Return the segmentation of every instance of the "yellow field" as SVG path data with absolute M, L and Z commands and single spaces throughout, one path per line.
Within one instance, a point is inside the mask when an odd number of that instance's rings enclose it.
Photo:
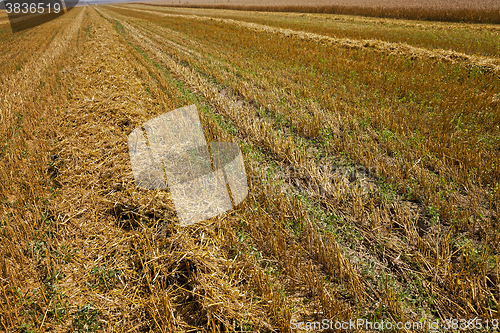
M 451 1 L 443 0 L 307 0 L 276 0 L 271 2 L 263 0 L 183 0 L 178 2 L 170 0 L 147 0 L 142 2 L 157 6 L 222 9 L 267 12 L 289 12 L 335 14 L 360 15 L 364 16 L 433 21 L 480 23 L 487 23 L 500 24 L 499 12 L 500 8 L 498 1 L 486 0 L 455 0 Z
M 77 8 L 58 19 L 16 35 L 0 20 L 0 135 L 0 240 L 0 328 L 6 331 L 53 332 L 307 332 L 306 325 L 297 330 L 299 322 L 346 322 L 359 320 L 409 324 L 393 331 L 413 332 L 439 320 L 441 328 L 498 328 L 500 229 L 500 46 L 498 25 L 426 22 L 334 15 L 247 12 L 128 4 Z M 208 141 L 236 142 L 243 151 L 250 192 L 237 209 L 188 227 L 180 227 L 169 191 L 147 191 L 135 186 L 126 141 L 132 130 L 160 114 L 195 103 Z M 372 331 L 361 326 L 347 331 Z

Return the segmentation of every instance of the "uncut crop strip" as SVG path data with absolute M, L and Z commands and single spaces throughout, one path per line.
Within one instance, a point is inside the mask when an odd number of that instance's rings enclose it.
M 470 66 L 478 66 L 494 73 L 500 76 L 500 60 L 496 58 L 469 55 L 462 53 L 452 51 L 440 50 L 429 50 L 399 43 L 390 43 L 377 40 L 354 40 L 346 38 L 335 38 L 302 31 L 295 31 L 291 29 L 286 29 L 268 26 L 261 24 L 218 18 L 195 15 L 186 15 L 165 13 L 154 11 L 132 8 L 128 8 L 132 10 L 145 12 L 153 15 L 171 17 L 175 17 L 206 21 L 213 21 L 240 26 L 258 32 L 268 32 L 281 35 L 285 37 L 297 38 L 308 41 L 313 41 L 339 47 L 362 49 L 366 48 L 374 51 L 398 55 L 403 55 L 408 57 L 443 61 L 464 63 Z
M 213 17 L 224 17 L 232 16 L 247 20 L 251 19 L 248 14 L 259 16 L 265 18 L 269 16 L 286 17 L 304 17 L 322 21 L 327 20 L 346 22 L 356 22 L 383 25 L 401 26 L 413 28 L 446 30 L 467 29 L 496 32 L 500 31 L 499 25 L 489 24 L 475 24 L 428 21 L 407 20 L 370 17 L 346 15 L 305 13 L 283 12 L 276 12 L 270 13 L 249 11 L 251 12 L 243 12 L 227 10 L 215 11 L 205 11 L 203 15 Z M 193 12 L 192 8 L 186 7 L 156 6 L 154 4 L 128 4 L 122 7 L 133 7 L 145 9 L 149 6 L 155 6 L 156 11 L 162 12 L 189 13 Z M 201 13 L 203 9 L 198 10 Z
M 445 257 L 446 257 L 446 256 L 445 255 Z
M 147 44 L 151 50 L 151 45 L 155 45 L 148 39 L 146 39 L 146 46 Z M 141 36 L 144 40 L 144 36 L 143 38 L 140 33 L 135 30 L 133 30 L 134 34 L 134 36 Z M 399 248 L 394 249 L 394 253 L 401 252 L 401 247 L 403 246 L 398 246 Z M 193 88 L 198 91 L 199 90 L 204 90 L 199 88 L 196 84 Z M 314 179 L 317 177 L 312 176 L 312 181 L 317 181 L 315 182 L 321 181 L 318 179 Z M 157 45 L 164 45 L 166 41 L 162 41 L 161 44 L 157 41 Z M 233 121 L 239 122 L 238 119 L 237 120 L 234 116 L 232 117 Z M 317 168 L 313 167 L 312 168 L 308 170 L 316 170 L 317 172 Z M 370 239 L 374 239 L 375 237 L 371 236 L 373 237 L 367 237 Z M 251 133 L 254 135 L 260 135 L 257 133 Z M 130 30 L 132 28 L 128 27 L 126 27 Z M 122 22 L 121 24 L 125 25 L 126 24 Z M 334 185 L 338 185 L 340 184 L 336 184 Z M 206 81 L 205 84 L 207 84 Z M 249 136 L 252 137 L 252 135 Z M 342 192 L 342 190 L 339 191 Z

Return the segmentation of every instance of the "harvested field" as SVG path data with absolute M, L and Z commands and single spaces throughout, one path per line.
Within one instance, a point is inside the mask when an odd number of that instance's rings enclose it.
M 142 1 L 150 4 L 157 5 L 199 8 L 206 8 L 259 11 L 317 13 L 340 14 L 358 15 L 404 19 L 432 20 L 458 22 L 495 23 L 500 23 L 499 13 L 500 9 L 500 2 L 492 0 L 473 1 L 465 0 L 457 0 L 453 1 L 439 0 L 434 1 L 428 0 L 411 1 L 407 0 L 402 1 L 362 0 L 317 0 L 313 1 L 293 0 L 279 0 L 271 2 L 260 0 L 226 0 L 185 0 L 179 1 L 163 0 L 155 1 Z
M 372 7 L 385 7 L 392 8 L 399 7 L 435 8 L 458 9 L 466 8 L 489 9 L 498 9 L 500 5 L 496 1 L 488 0 L 475 1 L 463 0 L 448 1 L 440 0 L 433 1 L 431 0 L 424 0 L 412 1 L 408 0 L 398 1 L 366 0 L 312 0 L 307 2 L 307 6 L 313 7 L 326 6 L 349 6 Z M 258 6 L 264 6 L 269 5 L 269 1 L 257 0 L 211 0 L 182 0 L 181 5 L 223 5 Z M 304 6 L 304 0 L 276 0 L 272 2 L 272 6 Z M 176 1 L 163 0 L 157 2 L 169 5 L 176 4 Z
M 0 254 L 0 328 L 5 331 L 36 332 L 293 332 L 322 331 L 304 323 L 357 321 L 411 324 L 392 331 L 423 332 L 438 321 L 440 327 L 484 332 L 499 328 L 500 270 L 500 64 L 497 26 L 294 13 L 264 13 L 128 4 L 76 8 L 54 21 L 13 35 L 0 21 L 0 179 Z M 147 121 L 172 110 L 195 103 L 207 141 L 234 142 L 241 148 L 248 178 L 249 196 L 232 211 L 186 227 L 180 226 L 170 191 L 140 189 L 134 181 L 127 142 L 129 133 Z M 348 331 L 368 332 L 377 330 L 361 326 Z

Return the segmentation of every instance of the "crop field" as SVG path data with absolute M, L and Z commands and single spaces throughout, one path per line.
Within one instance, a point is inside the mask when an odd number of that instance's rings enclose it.
M 455 0 L 451 1 L 445 0 L 316 0 L 305 1 L 301 0 L 275 0 L 271 2 L 263 0 L 147 0 L 141 2 L 146 2 L 152 5 L 203 8 L 264 11 L 273 12 L 290 12 L 313 13 L 344 14 L 370 16 L 374 17 L 403 18 L 409 19 L 487 23 L 500 23 L 500 2 L 493 0 Z
M 0 13 L 0 330 L 10 332 L 247 332 L 378 331 L 382 324 L 390 332 L 428 332 L 432 328 L 488 332 L 500 329 L 500 187 L 500 29 L 498 25 L 436 22 L 327 14 L 262 12 L 124 4 L 80 7 L 48 23 L 13 34 L 4 13 Z M 127 143 L 129 133 L 145 122 L 167 112 L 195 103 L 207 141 L 237 142 L 243 154 L 249 190 L 247 197 L 233 211 L 181 228 L 170 191 L 140 189 L 134 181 Z M 363 325 L 337 327 L 351 321 Z

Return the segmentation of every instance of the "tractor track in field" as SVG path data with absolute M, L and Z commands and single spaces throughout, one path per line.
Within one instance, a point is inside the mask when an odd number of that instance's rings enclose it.
M 413 59 L 435 60 L 456 63 L 462 63 L 471 67 L 479 67 L 496 75 L 500 75 L 500 59 L 490 57 L 471 55 L 459 52 L 443 50 L 432 50 L 416 47 L 403 43 L 394 43 L 371 39 L 361 40 L 345 38 L 336 38 L 313 33 L 288 29 L 273 27 L 261 24 L 246 22 L 230 19 L 225 19 L 195 15 L 173 14 L 135 8 L 127 6 L 118 8 L 148 13 L 156 16 L 175 17 L 205 21 L 210 21 L 233 25 L 258 32 L 265 32 L 279 35 L 288 38 L 295 38 L 308 41 L 312 41 L 338 47 L 353 49 L 365 49 L 377 52 L 407 57 Z

